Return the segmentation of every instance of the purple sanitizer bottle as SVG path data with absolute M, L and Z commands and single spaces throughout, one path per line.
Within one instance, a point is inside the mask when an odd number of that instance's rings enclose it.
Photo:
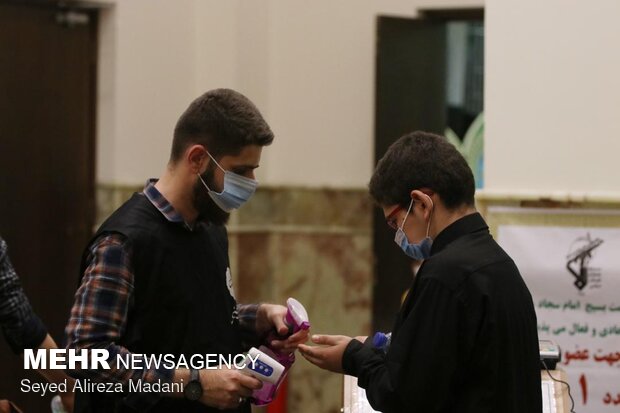
M 263 344 L 259 349 L 283 365 L 285 369 L 278 381 L 275 384 L 264 382 L 262 388 L 254 391 L 252 396 L 253 400 L 252 403 L 256 405 L 265 405 L 272 402 L 280 385 L 284 380 L 289 370 L 295 361 L 295 357 L 294 353 L 282 353 L 271 348 Z M 289 328 L 289 336 L 301 330 L 308 330 L 310 326 L 308 315 L 302 304 L 294 298 L 288 298 L 287 303 L 287 313 L 285 318 L 285 322 Z M 269 336 L 268 342 L 278 337 L 274 336 Z

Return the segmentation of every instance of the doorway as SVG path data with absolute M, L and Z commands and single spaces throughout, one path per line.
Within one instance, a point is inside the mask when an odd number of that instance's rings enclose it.
M 38 1 L 0 1 L 0 234 L 7 241 L 11 259 L 33 308 L 45 324 L 53 338 L 62 346 L 65 327 L 77 284 L 81 252 L 91 236 L 94 222 L 95 122 L 97 36 L 97 14 L 95 10 L 63 9 L 50 2 Z M 26 378 L 40 382 L 41 378 L 31 371 L 23 371 L 21 358 L 12 354 L 2 338 L 0 342 L 0 398 L 12 399 L 26 411 L 50 411 L 50 398 L 20 392 L 20 381 Z
M 442 135 L 450 134 L 461 140 L 482 110 L 482 101 L 484 12 L 480 9 L 462 10 L 435 10 L 422 12 L 419 19 L 380 17 L 377 23 L 377 34 L 375 110 L 375 164 L 381 159 L 391 144 L 404 134 L 416 130 L 422 130 Z M 413 276 L 417 263 L 406 257 L 394 243 L 394 231 L 387 226 L 382 211 L 375 207 L 373 219 L 373 247 L 375 259 L 375 280 L 373 288 L 373 331 L 390 331 L 404 295 L 413 282 Z

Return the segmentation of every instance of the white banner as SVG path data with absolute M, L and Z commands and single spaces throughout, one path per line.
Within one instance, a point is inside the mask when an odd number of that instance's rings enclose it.
M 573 227 L 545 227 L 504 225 L 498 227 L 498 242 L 515 261 L 532 294 L 537 313 L 539 338 L 553 340 L 562 348 L 562 362 L 557 367 L 566 370 L 575 404 L 575 410 L 580 413 L 607 413 L 620 411 L 620 229 Z

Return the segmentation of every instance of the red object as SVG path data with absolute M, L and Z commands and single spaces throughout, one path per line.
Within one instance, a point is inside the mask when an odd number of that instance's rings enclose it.
M 583 404 L 586 405 L 587 403 L 588 396 L 587 379 L 585 375 L 581 374 L 579 381 L 582 390 Z
M 288 381 L 288 375 L 281 384 L 278 390 L 277 394 L 275 398 L 267 407 L 267 413 L 287 413 Z

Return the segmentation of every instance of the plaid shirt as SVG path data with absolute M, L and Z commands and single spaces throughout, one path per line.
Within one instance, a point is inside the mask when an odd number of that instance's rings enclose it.
M 8 248 L 6 243 L 0 236 L 0 325 L 4 335 L 12 350 L 17 354 L 21 353 L 26 348 L 36 348 L 42 343 L 47 333 L 45 326 L 33 311 L 30 304 L 21 287 L 19 279 L 10 261 L 8 254 Z
M 134 277 L 131 260 L 131 251 L 123 236 L 116 234 L 101 237 L 92 244 L 88 258 L 89 264 L 85 271 L 81 284 L 76 293 L 69 322 L 66 329 L 67 341 L 67 348 L 81 349 L 86 348 L 104 348 L 108 350 L 111 360 L 116 360 L 117 354 L 123 357 L 130 354 L 129 350 L 117 344 L 125 331 L 128 313 L 131 309 L 134 286 Z M 111 370 L 84 370 L 71 372 L 73 375 L 98 381 L 126 383 L 130 380 L 142 379 L 147 382 L 170 381 L 173 375 L 173 370 L 148 368 L 136 369 L 128 369 L 109 362 Z M 142 192 L 156 208 L 171 222 L 181 225 L 190 232 L 192 228 L 154 186 L 155 180 L 150 180 Z M 237 305 L 241 330 L 246 337 L 256 336 L 255 328 L 258 305 Z

